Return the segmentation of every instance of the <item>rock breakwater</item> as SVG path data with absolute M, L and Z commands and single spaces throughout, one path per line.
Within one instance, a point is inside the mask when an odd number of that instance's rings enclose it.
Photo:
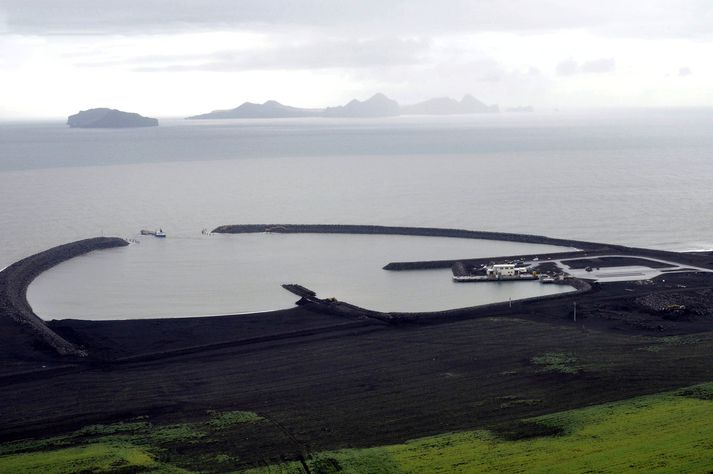
M 26 331 L 30 332 L 36 340 L 49 346 L 61 355 L 76 356 L 85 356 L 86 353 L 54 332 L 34 313 L 27 300 L 26 296 L 29 285 L 39 274 L 60 263 L 91 251 L 129 245 L 124 239 L 110 237 L 98 237 L 73 242 L 61 245 L 36 254 L 16 262 L 0 272 L 0 319 L 14 322 Z

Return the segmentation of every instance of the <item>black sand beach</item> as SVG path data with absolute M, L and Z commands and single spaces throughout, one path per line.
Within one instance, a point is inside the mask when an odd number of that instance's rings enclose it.
M 673 273 L 644 285 L 631 282 L 593 283 L 575 293 L 436 313 L 391 314 L 395 321 L 376 319 L 356 308 L 318 298 L 287 310 L 256 314 L 199 318 L 92 321 L 64 320 L 38 323 L 23 297 L 28 284 L 43 270 L 77 254 L 121 244 L 120 239 L 93 239 L 52 249 L 22 261 L 0 273 L 0 358 L 3 368 L 0 374 L 0 438 L 7 440 L 58 433 L 92 423 L 103 423 L 145 416 L 157 423 L 181 422 L 209 410 L 249 410 L 274 422 L 270 425 L 247 426 L 237 449 L 243 466 L 296 458 L 318 450 L 384 444 L 447 431 L 485 427 L 510 433 L 520 418 L 645 394 L 713 379 L 713 303 L 713 273 Z M 584 259 L 614 253 L 664 259 L 713 269 L 713 258 L 705 253 L 674 253 L 562 240 L 556 242 L 583 249 L 570 257 Z M 582 367 L 575 374 L 543 373 L 532 362 L 533 357 L 552 352 L 571 354 Z M 303 227 L 269 226 L 272 232 L 299 232 Z M 265 226 L 238 226 L 231 230 L 261 232 Z M 667 308 L 684 302 L 686 311 L 671 312 Z M 578 306 L 576 323 L 572 313 L 575 300 Z M 491 232 L 474 238 L 497 238 Z

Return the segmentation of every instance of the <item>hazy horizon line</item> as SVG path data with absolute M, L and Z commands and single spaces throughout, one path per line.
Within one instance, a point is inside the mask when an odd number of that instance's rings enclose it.
M 261 121 L 278 120 L 282 121 L 293 120 L 321 120 L 340 121 L 351 120 L 368 121 L 390 119 L 396 119 L 408 117 L 432 118 L 446 118 L 451 117 L 517 115 L 571 113 L 596 112 L 610 111 L 614 112 L 639 111 L 695 110 L 713 110 L 713 105 L 690 106 L 686 105 L 675 105 L 669 106 L 654 105 L 650 106 L 602 106 L 580 107 L 535 107 L 533 112 L 508 111 L 506 107 L 498 113 L 474 113 L 433 115 L 403 114 L 395 116 L 375 117 L 324 117 L 320 116 L 310 117 L 290 117 L 254 118 L 205 119 L 220 121 Z M 64 115 L 30 115 L 24 116 L 0 115 L 0 122 L 5 123 L 40 122 L 54 122 L 60 120 L 65 122 L 69 116 L 79 112 L 79 110 Z M 113 107 L 105 107 L 134 113 L 162 120 L 183 120 L 192 115 L 166 115 L 146 113 L 135 110 L 125 110 Z

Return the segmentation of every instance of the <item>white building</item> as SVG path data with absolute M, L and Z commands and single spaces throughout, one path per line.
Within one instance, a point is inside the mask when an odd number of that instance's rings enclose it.
M 527 267 L 519 267 L 514 264 L 492 264 L 487 267 L 486 271 L 486 275 L 490 278 L 495 278 L 497 279 L 505 277 L 505 278 L 510 277 L 510 278 L 518 276 L 527 273 Z

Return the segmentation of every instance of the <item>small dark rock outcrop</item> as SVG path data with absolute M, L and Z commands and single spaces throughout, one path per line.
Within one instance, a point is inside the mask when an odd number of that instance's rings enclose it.
M 68 117 L 67 124 L 72 128 L 124 128 L 147 127 L 159 126 L 158 120 L 154 118 L 145 117 L 135 113 L 130 113 L 108 108 L 96 108 L 83 111 Z

